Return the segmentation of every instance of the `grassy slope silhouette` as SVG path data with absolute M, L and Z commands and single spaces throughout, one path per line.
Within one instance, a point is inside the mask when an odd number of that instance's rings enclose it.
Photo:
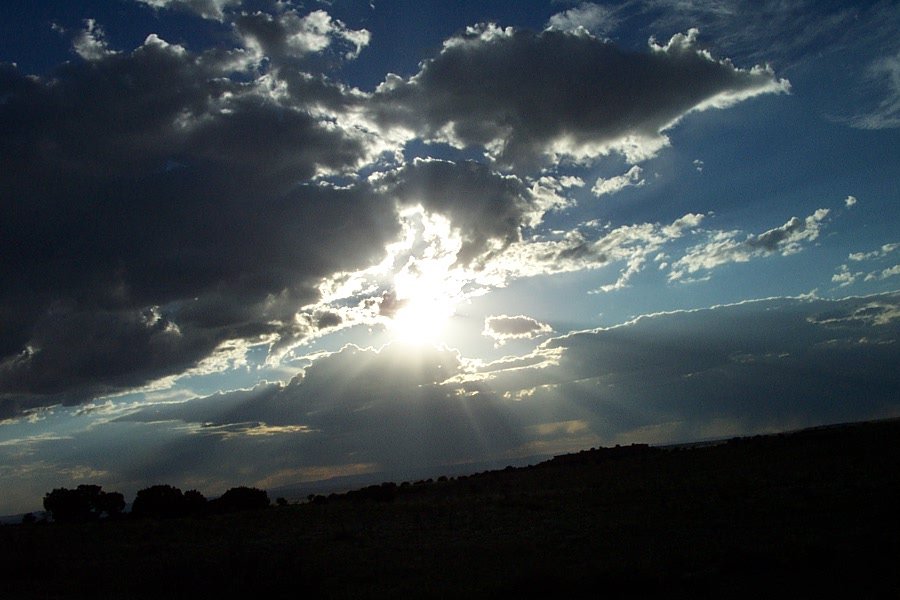
M 0 581 L 11 597 L 147 597 L 228 594 L 330 597 L 499 597 L 514 593 L 549 593 L 575 596 L 756 597 L 776 591 L 798 597 L 844 594 L 860 597 L 898 597 L 900 582 L 900 420 L 813 429 L 789 434 L 737 439 L 714 445 L 665 449 L 640 446 L 582 451 L 530 467 L 487 472 L 430 483 L 377 486 L 311 503 L 235 514 L 165 520 L 129 519 L 93 523 L 0 526 Z

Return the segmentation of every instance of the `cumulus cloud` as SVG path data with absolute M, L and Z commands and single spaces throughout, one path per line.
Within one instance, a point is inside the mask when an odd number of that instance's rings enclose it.
M 316 10 L 302 16 L 295 10 L 286 10 L 277 14 L 271 14 L 262 12 L 244 13 L 234 18 L 234 26 L 245 47 L 257 53 L 260 57 L 265 56 L 276 64 L 290 63 L 313 53 L 318 53 L 328 49 L 336 40 L 349 47 L 345 49 L 343 56 L 348 59 L 356 58 L 364 47 L 368 45 L 371 35 L 366 29 L 352 30 L 339 20 L 334 20 L 325 10 Z
M 708 271 L 722 265 L 737 262 L 748 262 L 752 259 L 777 253 L 784 257 L 801 251 L 804 245 L 817 239 L 830 210 L 822 208 L 805 218 L 792 217 L 783 225 L 759 234 L 750 234 L 741 239 L 741 231 L 719 231 L 711 233 L 709 241 L 689 248 L 686 254 L 677 260 L 673 265 L 669 276 L 670 280 L 678 280 L 701 271 Z
M 857 203 L 857 198 L 854 196 L 850 195 L 849 194 L 845 200 L 845 205 L 848 209 L 849 208 L 853 206 Z
M 347 173 L 375 159 L 381 149 L 368 132 L 350 125 L 335 126 L 336 115 L 322 116 L 323 106 L 338 106 L 332 99 L 346 94 L 342 87 L 321 82 L 298 95 L 286 94 L 273 76 L 228 78 L 235 64 L 232 54 L 213 51 L 197 55 L 152 35 L 133 52 L 114 54 L 94 45 L 88 60 L 63 65 L 49 78 L 30 77 L 11 65 L 0 65 L 0 121 L 5 132 L 0 148 L 3 163 L 0 184 L 17 201 L 0 206 L 0 250 L 5 258 L 0 273 L 0 398 L 5 416 L 26 407 L 64 401 L 74 402 L 105 391 L 131 387 L 196 366 L 223 341 L 242 338 L 262 343 L 273 335 L 293 335 L 297 308 L 316 300 L 319 280 L 334 273 L 366 267 L 383 258 L 385 245 L 399 232 L 395 203 L 378 195 L 364 182 L 342 188 L 312 184 L 318 176 Z M 148 328 L 143 316 L 155 311 L 162 316 Z M 93 40 L 100 39 L 96 25 L 88 25 Z
M 838 267 L 837 271 L 832 277 L 832 282 L 837 283 L 839 287 L 846 287 L 854 284 L 861 280 L 865 282 L 881 281 L 895 276 L 900 275 L 900 265 L 895 265 L 873 269 L 871 264 L 868 271 L 862 270 L 854 270 L 860 267 L 851 268 L 849 264 L 843 264 Z M 900 248 L 900 243 L 890 243 L 868 252 L 856 252 L 849 254 L 848 258 L 851 263 L 876 263 L 884 259 Z
M 407 80 L 392 74 L 379 86 L 374 97 L 374 117 L 385 127 L 403 127 L 428 140 L 447 142 L 457 147 L 482 146 L 500 166 L 530 167 L 551 158 L 592 159 L 610 152 L 623 153 L 633 164 L 653 155 L 668 142 L 664 132 L 689 112 L 713 108 L 723 108 L 758 94 L 788 92 L 789 84 L 766 67 L 739 69 L 726 60 L 717 60 L 696 45 L 697 31 L 676 35 L 664 46 L 651 41 L 650 52 L 631 53 L 591 36 L 552 30 L 536 33 L 484 24 L 447 41 L 438 56 L 425 62 L 419 72 Z
M 660 246 L 694 228 L 702 217 L 690 214 L 671 224 L 630 224 L 600 233 L 589 228 L 541 237 L 534 231 L 548 212 L 574 205 L 567 193 L 585 182 L 572 174 L 511 175 L 495 167 L 535 165 L 552 154 L 581 158 L 660 146 L 665 129 L 692 110 L 724 106 L 753 95 L 787 90 L 787 83 L 764 69 L 742 70 L 697 48 L 695 32 L 678 36 L 643 53 L 630 53 L 586 34 L 552 30 L 536 33 L 480 25 L 452 39 L 408 81 L 392 76 L 371 95 L 303 70 L 308 56 L 336 51 L 351 59 L 368 43 L 368 31 L 352 29 L 320 10 L 304 14 L 279 3 L 268 12 L 237 13 L 233 2 L 151 1 L 154 7 L 186 9 L 208 18 L 233 20 L 237 48 L 195 52 L 151 34 L 131 52 L 111 52 L 93 20 L 73 43 L 81 58 L 44 77 L 26 75 L 14 65 L 0 65 L 1 187 L 17 201 L 0 206 L 0 416 L 59 403 L 76 403 L 187 373 L 227 367 L 255 345 L 275 353 L 322 332 L 378 319 L 380 300 L 395 291 L 371 270 L 388 260 L 402 275 L 427 266 L 415 251 L 451 256 L 456 295 L 467 286 L 505 285 L 509 278 L 626 263 L 612 289 L 626 285 Z M 412 134 L 459 145 L 482 144 L 498 162 L 494 165 L 425 159 L 404 164 L 398 146 Z M 414 233 L 408 248 L 397 250 L 398 236 L 408 234 L 409 211 L 419 210 L 423 227 L 447 226 L 447 239 Z M 347 287 L 336 303 L 323 301 L 325 287 Z M 638 166 L 623 176 L 638 185 Z M 539 92 L 522 93 L 540 80 Z M 80 353 L 66 352 L 77 340 Z
M 900 248 L 900 243 L 891 243 L 889 244 L 885 244 L 875 250 L 868 252 L 857 252 L 849 254 L 849 260 L 857 262 L 866 261 L 884 258 Z
M 596 196 L 615 193 L 627 187 L 631 186 L 642 187 L 646 182 L 642 177 L 643 170 L 638 166 L 634 164 L 626 173 L 606 179 L 602 178 L 598 178 L 591 191 Z
M 497 344 L 502 344 L 508 341 L 518 339 L 530 339 L 553 332 L 550 326 L 535 319 L 524 315 L 511 316 L 507 315 L 498 315 L 486 317 L 483 335 L 493 338 Z

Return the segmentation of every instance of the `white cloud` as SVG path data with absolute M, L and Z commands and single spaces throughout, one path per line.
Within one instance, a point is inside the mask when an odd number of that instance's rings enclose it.
M 857 198 L 854 196 L 850 195 L 849 194 L 845 200 L 845 205 L 848 209 L 849 208 L 853 206 L 857 203 Z
M 851 272 L 847 264 L 844 264 L 839 267 L 838 272 L 832 276 L 832 282 L 839 284 L 839 287 L 846 287 L 855 283 L 858 279 L 865 274 L 862 272 Z
M 832 277 L 832 282 L 839 284 L 839 287 L 846 287 L 855 283 L 861 279 L 866 282 L 881 281 L 895 276 L 900 275 L 900 265 L 896 265 L 874 269 L 870 265 L 868 272 L 863 270 L 858 271 L 852 270 L 848 264 L 841 264 L 836 272 Z M 883 245 L 878 249 L 867 252 L 857 252 L 849 254 L 848 259 L 853 263 L 867 263 L 881 261 L 900 248 L 900 243 L 890 243 Z
M 261 58 L 265 56 L 278 65 L 298 60 L 310 54 L 324 52 L 336 41 L 342 42 L 347 48 L 342 55 L 345 59 L 355 59 L 370 40 L 370 34 L 366 29 L 354 30 L 347 27 L 342 21 L 334 19 L 324 10 L 316 10 L 302 16 L 295 10 L 288 10 L 274 15 L 261 12 L 241 15 L 235 18 L 234 25 L 245 47 L 253 51 Z
M 804 245 L 817 239 L 826 218 L 829 213 L 828 209 L 820 208 L 804 219 L 793 217 L 783 225 L 759 234 L 750 234 L 741 239 L 741 231 L 711 231 L 708 242 L 690 247 L 686 254 L 674 262 L 669 276 L 670 280 L 680 280 L 699 271 L 707 271 L 725 264 L 739 262 L 747 262 L 752 259 L 777 253 L 784 257 L 801 251 Z
M 858 252 L 849 254 L 849 260 L 857 262 L 879 259 L 885 257 L 900 248 L 900 243 L 890 243 L 882 245 L 879 249 L 868 252 Z
M 614 29 L 618 22 L 614 10 L 606 6 L 587 2 L 583 2 L 578 6 L 551 16 L 547 24 L 547 28 L 553 30 L 576 32 L 581 29 L 596 34 L 604 34 Z
M 98 25 L 94 19 L 88 19 L 84 21 L 85 27 L 73 40 L 73 48 L 77 54 L 86 60 L 91 61 L 98 60 L 117 53 L 108 48 L 102 28 Z
M 219 20 L 223 20 L 225 15 L 226 10 L 240 5 L 243 0 L 134 0 L 137 2 L 142 3 L 157 9 L 174 9 L 192 12 L 205 19 Z
M 639 166 L 634 165 L 624 174 L 612 177 L 608 179 L 598 178 L 591 191 L 596 196 L 615 193 L 627 187 L 632 186 L 639 187 L 645 185 L 646 181 L 641 178 L 643 171 Z
M 634 275 L 642 270 L 647 262 L 655 256 L 663 246 L 681 237 L 697 228 L 705 217 L 699 214 L 689 213 L 668 224 L 652 223 L 641 223 L 613 228 L 603 227 L 596 223 L 589 223 L 580 228 L 556 234 L 546 239 L 542 237 L 523 241 L 512 245 L 503 253 L 493 258 L 477 276 L 476 280 L 486 285 L 504 286 L 510 280 L 521 277 L 595 269 L 618 263 L 626 264 L 615 283 L 601 287 L 601 291 L 612 291 L 626 286 Z

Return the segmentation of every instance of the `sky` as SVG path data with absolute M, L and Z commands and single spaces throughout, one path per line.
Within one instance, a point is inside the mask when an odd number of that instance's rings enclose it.
M 657 0 L 615 2 L 511 1 L 445 2 L 218 0 L 8 0 L 0 4 L 0 492 L 0 515 L 35 510 L 48 490 L 91 482 L 127 495 L 159 482 L 214 495 L 239 484 L 270 489 L 349 475 L 369 475 L 374 482 L 469 464 L 498 463 L 615 444 L 684 442 L 900 416 L 900 13 L 896 2 Z

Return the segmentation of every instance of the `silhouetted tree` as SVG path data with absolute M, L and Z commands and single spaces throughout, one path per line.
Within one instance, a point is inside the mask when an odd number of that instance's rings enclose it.
M 52 515 L 54 520 L 60 522 L 83 521 L 98 518 L 103 514 L 114 516 L 120 513 L 124 508 L 125 504 L 123 495 L 117 492 L 103 492 L 101 486 L 95 485 L 82 484 L 73 490 L 65 488 L 58 488 L 46 494 L 43 500 L 44 509 Z
M 270 503 L 269 497 L 265 491 L 249 487 L 241 486 L 227 490 L 221 497 L 214 501 L 216 509 L 222 512 L 227 512 L 267 508 Z
M 98 499 L 98 507 L 110 517 L 117 517 L 124 511 L 126 503 L 123 494 L 116 492 L 110 492 L 106 493 L 102 493 Z
M 134 517 L 177 517 L 187 515 L 185 498 L 181 490 L 170 485 L 155 485 L 138 491 L 131 512 Z
M 195 515 L 204 513 L 207 508 L 207 500 L 203 494 L 196 490 L 189 490 L 184 493 L 184 499 L 183 497 L 185 513 Z
M 65 488 L 57 488 L 44 495 L 43 503 L 44 509 L 50 513 L 55 521 L 60 522 L 82 521 L 90 518 L 90 506 L 85 496 L 76 490 Z
M 280 507 L 284 507 L 288 505 L 288 502 L 286 498 L 282 497 L 278 497 L 276 500 L 276 505 Z

